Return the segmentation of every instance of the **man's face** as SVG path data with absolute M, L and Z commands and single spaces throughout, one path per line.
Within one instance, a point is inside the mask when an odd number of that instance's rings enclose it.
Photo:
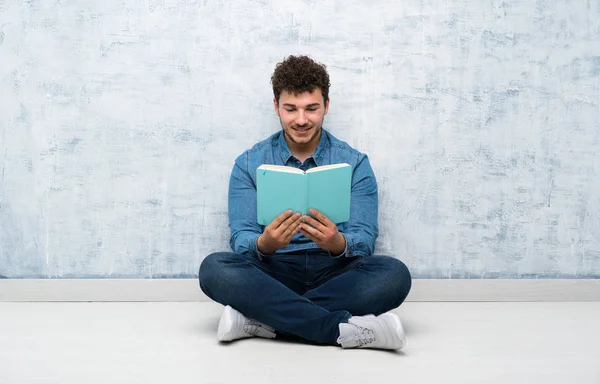
M 325 104 L 321 90 L 317 88 L 312 92 L 306 92 L 296 95 L 286 91 L 282 92 L 279 99 L 279 103 L 274 99 L 275 110 L 280 119 L 283 130 L 287 141 L 295 144 L 301 147 L 313 144 L 319 140 L 319 136 L 325 115 L 328 113 L 329 99 Z

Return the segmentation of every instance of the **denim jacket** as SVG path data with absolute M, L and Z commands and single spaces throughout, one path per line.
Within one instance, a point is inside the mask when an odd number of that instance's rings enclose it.
M 337 139 L 323 128 L 320 141 L 315 152 L 302 163 L 290 152 L 282 131 L 276 133 L 247 150 L 237 157 L 230 177 L 228 203 L 230 235 L 230 246 L 235 253 L 249 254 L 262 259 L 263 255 L 257 250 L 257 239 L 262 233 L 265 227 L 257 223 L 256 169 L 263 164 L 285 165 L 305 170 L 318 166 L 340 163 L 349 163 L 352 167 L 351 198 L 351 206 L 350 221 L 336 225 L 346 240 L 346 248 L 340 257 L 371 256 L 374 252 L 375 242 L 378 235 L 378 189 L 375 176 L 366 155 L 354 149 L 346 143 Z M 275 254 L 319 248 L 315 243 L 298 232 L 286 247 L 278 250 Z

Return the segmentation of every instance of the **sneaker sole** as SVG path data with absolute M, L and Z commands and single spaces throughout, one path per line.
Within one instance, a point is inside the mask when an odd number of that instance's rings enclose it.
M 380 316 L 388 318 L 393 322 L 394 326 L 395 332 L 392 336 L 393 338 L 393 342 L 394 346 L 398 345 L 400 346 L 394 349 L 400 349 L 404 348 L 405 344 L 406 344 L 404 331 L 401 323 L 399 318 L 394 314 L 386 313 Z
M 226 306 L 221 317 L 219 324 L 217 333 L 217 337 L 219 341 L 231 341 L 230 337 L 229 332 L 232 328 L 233 321 L 232 317 L 234 316 L 233 308 L 230 306 Z

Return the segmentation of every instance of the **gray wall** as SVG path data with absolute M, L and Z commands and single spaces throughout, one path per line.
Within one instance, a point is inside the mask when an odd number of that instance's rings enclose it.
M 43 1 L 0 0 L 0 274 L 9 277 L 142 277 L 193 276 L 205 254 L 229 249 L 226 213 L 227 180 L 236 155 L 281 127 L 273 112 L 269 78 L 274 65 L 288 54 L 307 53 L 328 65 L 332 80 L 332 104 L 325 126 L 337 136 L 369 154 L 380 185 L 380 230 L 377 252 L 402 258 L 418 278 L 600 277 L 600 4 L 597 0 L 447 1 L 253 1 L 85 0 Z

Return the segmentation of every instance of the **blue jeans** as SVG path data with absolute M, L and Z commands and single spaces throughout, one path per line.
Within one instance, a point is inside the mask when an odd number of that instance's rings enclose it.
M 213 300 L 224 305 L 229 305 L 247 316 L 272 327 L 279 333 L 296 336 L 313 343 L 335 345 L 339 334 L 338 324 L 346 322 L 354 315 L 380 314 L 400 306 L 410 291 L 411 277 L 408 268 L 398 259 L 386 256 L 377 256 L 346 258 L 334 258 L 316 249 L 284 254 L 279 254 L 259 260 L 253 256 L 227 252 L 214 253 L 204 258 L 199 271 L 199 280 L 202 291 Z

